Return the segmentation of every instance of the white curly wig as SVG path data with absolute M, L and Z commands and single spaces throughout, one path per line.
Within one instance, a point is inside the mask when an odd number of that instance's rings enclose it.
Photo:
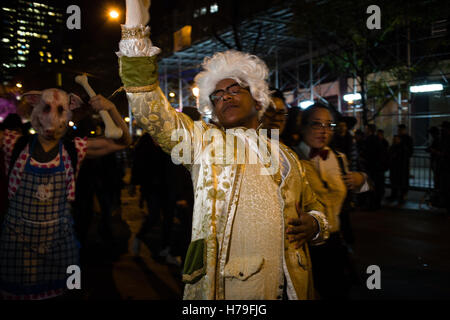
M 270 93 L 267 81 L 268 75 L 268 68 L 264 62 L 256 56 L 246 53 L 232 50 L 216 53 L 211 57 L 206 57 L 202 64 L 203 70 L 195 78 L 195 82 L 199 90 L 199 112 L 204 115 L 208 115 L 212 114 L 212 119 L 217 122 L 218 120 L 214 113 L 214 107 L 209 98 L 210 95 L 215 89 L 216 84 L 220 81 L 227 78 L 235 80 L 242 86 L 248 86 L 252 96 L 258 103 L 262 107 L 258 114 L 260 119 L 271 102 L 270 97 Z

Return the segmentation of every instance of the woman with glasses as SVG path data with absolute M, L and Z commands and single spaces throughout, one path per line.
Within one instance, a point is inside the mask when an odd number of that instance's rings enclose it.
M 348 192 L 363 192 L 368 190 L 367 176 L 363 173 L 349 171 L 347 159 L 345 155 L 330 148 L 329 144 L 333 136 L 336 126 L 333 115 L 328 107 L 320 104 L 315 104 L 304 111 L 302 115 L 301 128 L 301 143 L 294 148 L 306 170 L 308 180 L 313 190 L 324 205 L 329 224 L 330 236 L 326 243 L 318 246 L 310 247 L 315 287 L 322 299 L 341 299 L 347 297 L 349 286 L 346 277 L 346 258 L 347 250 L 342 240 L 339 216 Z

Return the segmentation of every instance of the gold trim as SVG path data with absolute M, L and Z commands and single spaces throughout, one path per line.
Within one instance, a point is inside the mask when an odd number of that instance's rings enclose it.
M 224 270 L 226 262 L 226 257 L 228 256 L 230 239 L 232 230 L 231 230 L 234 220 L 236 211 L 240 196 L 240 191 L 242 180 L 243 174 L 246 168 L 244 164 L 238 164 L 236 168 L 235 173 L 233 184 L 230 197 L 230 202 L 228 206 L 227 213 L 225 219 L 225 224 L 224 229 L 221 240 L 221 243 L 218 254 L 219 271 L 216 275 L 216 291 L 217 289 L 216 297 L 219 301 L 225 299 L 224 289 L 225 283 L 224 284 L 225 279 L 223 277 L 221 282 L 220 274 L 224 274 Z
M 200 275 L 205 272 L 205 267 L 201 267 L 203 268 L 195 271 L 191 274 L 183 274 L 182 278 L 183 282 L 189 283 L 193 281 L 193 279 L 194 279 Z
M 132 93 L 147 92 L 154 91 L 159 85 L 159 81 L 158 81 L 153 84 L 145 86 L 129 87 L 124 87 L 125 91 L 128 93 Z
M 133 39 L 141 39 L 146 38 L 150 36 L 150 33 L 148 29 L 146 31 L 146 27 L 142 25 L 132 28 L 126 27 L 125 25 L 121 25 L 121 38 L 122 40 Z
M 183 273 L 182 277 L 182 281 L 185 282 L 192 282 L 194 278 L 195 278 L 203 273 L 204 276 L 206 274 L 207 260 L 207 242 L 205 239 L 204 243 L 203 256 L 203 267 L 195 271 L 190 274 L 187 274 Z

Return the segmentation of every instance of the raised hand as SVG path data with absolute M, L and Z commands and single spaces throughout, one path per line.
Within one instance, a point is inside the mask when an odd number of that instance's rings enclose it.
M 150 19 L 149 9 L 151 4 L 151 0 L 126 0 L 126 20 L 125 25 L 128 27 L 135 27 L 141 25 L 146 26 Z

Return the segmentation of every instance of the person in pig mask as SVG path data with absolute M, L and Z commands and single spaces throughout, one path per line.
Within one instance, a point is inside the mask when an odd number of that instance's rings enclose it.
M 68 266 L 79 265 L 79 247 L 73 227 L 73 219 L 70 212 L 70 203 L 75 197 L 75 182 L 81 163 L 85 157 L 97 157 L 125 148 L 131 141 L 127 127 L 114 104 L 100 95 L 94 97 L 88 102 L 97 111 L 104 110 L 108 111 L 115 124 L 123 130 L 123 136 L 117 140 L 102 138 L 77 138 L 68 142 L 63 139 L 73 110 L 82 104 L 81 99 L 74 94 L 70 94 L 58 89 L 47 89 L 41 92 L 35 90 L 27 93 L 22 97 L 34 107 L 31 116 L 31 123 L 37 134 L 29 136 L 22 136 L 17 132 L 5 130 L 2 145 L 5 155 L 6 173 L 9 177 L 8 190 L 9 207 L 2 228 L 0 242 L 0 294 L 4 299 L 31 300 L 52 298 L 64 294 L 67 288 Z

